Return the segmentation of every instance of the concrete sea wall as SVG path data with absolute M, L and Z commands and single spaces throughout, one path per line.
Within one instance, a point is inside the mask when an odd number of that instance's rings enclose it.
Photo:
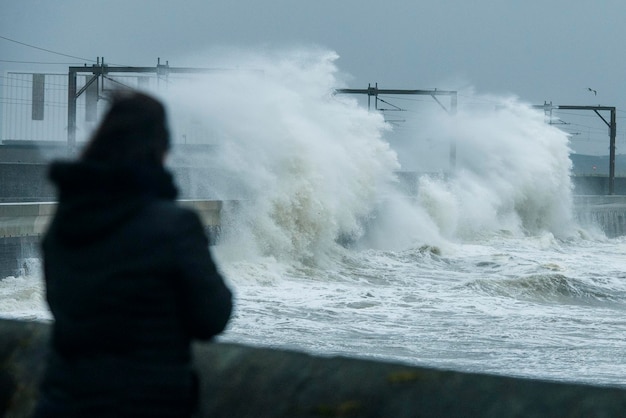
M 337 417 L 389 418 L 428 417 L 620 417 L 626 410 L 626 389 L 554 382 L 423 368 L 394 363 L 336 357 L 320 357 L 298 352 L 219 343 L 195 345 L 194 353 L 201 383 L 198 417 L 310 418 Z M 38 397 L 38 384 L 44 370 L 51 324 L 0 319 L 0 416 L 8 418 L 23 418 L 30 416 Z
M 28 258 L 40 258 L 39 247 L 40 239 L 52 217 L 56 208 L 56 204 L 49 202 L 23 202 L 21 203 L 0 203 L 0 280 L 5 277 L 22 274 L 28 266 L 25 262 Z M 193 209 L 198 213 L 205 227 L 212 245 L 220 234 L 220 215 L 223 205 L 223 201 L 207 200 L 180 200 L 180 204 Z
M 584 226 L 595 226 L 604 232 L 607 237 L 612 238 L 626 235 L 626 196 L 622 195 L 614 195 L 598 196 L 583 195 L 574 197 L 574 209 L 575 215 L 580 224 Z
M 28 266 L 24 262 L 27 258 L 39 258 L 39 240 L 54 212 L 56 205 L 50 202 L 22 202 L 20 203 L 0 203 L 0 279 L 8 276 L 20 274 Z M 593 226 L 599 228 L 609 237 L 614 237 L 626 235 L 626 196 L 590 196 L 575 196 L 574 201 L 575 214 L 579 222 L 585 226 Z M 220 232 L 222 211 L 227 210 L 231 211 L 236 210 L 236 201 L 227 201 L 186 199 L 179 202 L 196 210 L 199 214 L 206 228 L 213 245 L 218 240 Z

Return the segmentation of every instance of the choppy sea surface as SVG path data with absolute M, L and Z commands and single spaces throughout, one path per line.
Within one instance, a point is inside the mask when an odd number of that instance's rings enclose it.
M 444 248 L 413 248 L 402 251 L 344 250 L 337 253 L 332 265 L 325 268 L 287 267 L 271 259 L 220 265 L 236 295 L 236 310 L 229 326 L 219 340 L 257 346 L 287 348 L 322 355 L 344 355 L 449 369 L 574 382 L 626 386 L 626 274 L 623 269 L 626 239 L 587 240 L 581 239 L 562 241 L 548 234 L 531 238 L 498 237 L 470 244 L 457 244 Z M 3 317 L 45 320 L 51 319 L 44 301 L 42 279 L 33 260 L 33 274 L 0 280 L 0 313 Z M 218 246 L 214 251 L 218 260 L 220 251 Z
M 237 54 L 215 61 L 231 68 L 255 68 L 263 71 L 220 72 L 188 84 L 169 79 L 166 93 L 159 93 L 172 111 L 172 140 L 196 141 L 180 121 L 182 114 L 213 146 L 211 155 L 172 155 L 172 164 L 211 168 L 198 176 L 177 177 L 184 189 L 236 204 L 224 204 L 221 239 L 212 252 L 237 299 L 233 319 L 219 340 L 258 346 L 288 348 L 326 356 L 340 355 L 400 362 L 447 369 L 626 387 L 626 237 L 608 239 L 593 225 L 579 225 L 573 217 L 570 138 L 530 106 L 512 97 L 484 97 L 470 92 L 460 95 L 454 117 L 432 101 L 400 102 L 400 97 L 385 97 L 385 101 L 403 105 L 407 123 L 389 122 L 384 112 L 372 112 L 356 99 L 331 93 L 344 84 L 334 51 L 299 50 L 265 55 Z M 0 316 L 49 321 L 39 262 L 33 258 L 22 276 L 0 279 Z M 399 177 L 399 171 L 430 174 Z
M 224 340 L 257 345 L 285 347 L 328 355 L 338 354 L 397 361 L 440 368 L 557 380 L 626 386 L 626 274 L 623 268 L 626 239 L 598 241 L 558 241 L 549 235 L 526 239 L 496 238 L 472 244 L 458 244 L 440 251 L 429 248 L 415 248 L 399 252 L 369 251 L 341 254 L 332 269 L 275 271 L 244 263 L 228 270 L 238 295 L 238 310 Z

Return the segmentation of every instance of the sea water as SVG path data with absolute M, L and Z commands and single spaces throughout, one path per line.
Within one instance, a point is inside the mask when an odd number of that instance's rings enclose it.
M 370 111 L 357 98 L 332 94 L 347 78 L 338 70 L 336 53 L 323 50 L 297 50 L 255 54 L 238 52 L 221 57 L 221 65 L 255 70 L 224 72 L 200 79 L 170 81 L 166 92 L 157 92 L 170 106 L 174 141 L 186 137 L 189 124 L 216 148 L 210 156 L 200 155 L 187 163 L 208 166 L 220 175 L 194 178 L 185 188 L 210 186 L 214 197 L 225 201 L 220 242 L 211 251 L 237 299 L 232 320 L 219 340 L 252 345 L 292 349 L 326 356 L 341 355 L 457 370 L 565 381 L 626 386 L 626 318 L 626 274 L 624 268 L 626 237 L 608 239 L 591 225 L 578 225 L 573 216 L 568 137 L 537 112 L 517 99 L 469 94 L 453 115 L 421 102 L 404 126 L 394 126 L 382 113 Z M 33 259 L 26 275 L 0 280 L 0 315 L 7 317 L 49 321 L 38 260 Z M 419 172 L 409 190 L 397 174 L 403 170 Z M 448 159 L 450 147 L 456 147 L 456 161 Z

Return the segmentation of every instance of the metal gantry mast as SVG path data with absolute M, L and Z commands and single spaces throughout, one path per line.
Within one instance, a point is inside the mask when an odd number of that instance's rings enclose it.
M 426 95 L 431 96 L 449 115 L 455 115 L 457 111 L 458 98 L 457 91 L 442 90 L 434 89 L 421 90 L 415 89 L 379 89 L 377 82 L 373 88 L 369 83 L 367 89 L 336 89 L 334 93 L 343 94 L 366 94 L 368 97 L 368 109 L 371 109 L 371 97 L 375 97 L 375 109 L 379 111 L 378 106 L 379 94 L 398 95 Z M 451 170 L 454 170 L 456 163 L 456 142 L 453 140 L 450 147 L 450 164 Z M 446 108 L 436 96 L 450 96 L 450 109 Z
M 615 169 L 616 147 L 616 136 L 617 132 L 616 121 L 616 107 L 612 106 L 593 106 L 571 105 L 552 105 L 552 102 L 548 103 L 545 101 L 543 105 L 535 105 L 534 108 L 543 109 L 545 113 L 551 115 L 553 109 L 564 110 L 590 110 L 596 113 L 609 128 L 610 145 L 609 146 L 609 195 L 615 195 Z M 610 121 L 607 121 L 600 113 L 600 111 L 610 111 Z
M 95 94 L 96 100 L 100 98 L 101 87 L 98 84 L 98 80 L 105 77 L 109 74 L 122 73 L 151 73 L 156 75 L 160 81 L 161 77 L 166 79 L 170 74 L 194 74 L 211 73 L 225 71 L 222 69 L 175 67 L 170 67 L 168 60 L 165 64 L 161 64 L 159 58 L 155 67 L 113 66 L 106 65 L 103 58 L 98 57 L 97 64 L 80 66 L 70 66 L 68 72 L 68 126 L 67 135 L 69 148 L 74 149 L 76 145 L 76 122 L 77 100 L 87 90 L 95 87 Z M 77 74 L 92 74 L 91 78 L 88 79 L 84 86 L 77 90 Z

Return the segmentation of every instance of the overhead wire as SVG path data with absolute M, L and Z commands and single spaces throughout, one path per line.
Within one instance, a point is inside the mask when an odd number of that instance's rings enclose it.
M 46 65 L 79 65 L 82 63 L 72 62 L 58 62 L 36 61 L 30 61 L 16 60 L 12 60 L 0 59 L 0 62 L 7 63 L 31 64 Z
M 24 83 L 33 83 L 32 79 L 17 77 L 13 77 L 0 75 L 0 79 L 2 79 Z M 50 82 L 47 82 L 46 85 L 49 86 L 55 86 L 64 87 L 61 89 L 56 90 L 67 90 L 67 84 Z M 29 73 L 7 73 L 9 74 L 32 75 Z M 47 75 L 62 76 L 66 76 L 66 74 L 49 74 Z M 23 86 L 17 86 L 13 85 L 13 87 L 27 88 Z
M 573 117 L 598 118 L 593 114 L 587 114 L 563 111 L 554 110 L 556 115 L 558 112 L 557 119 L 562 122 L 552 124 L 570 135 L 577 135 L 583 130 L 592 135 L 595 139 L 599 139 L 597 136 L 605 132 L 605 128 L 577 123 L 570 122 L 561 118 L 561 115 Z M 474 100 L 471 102 L 464 101 L 463 105 L 499 105 L 497 101 L 468 95 L 458 94 L 459 97 L 467 98 Z M 426 103 L 430 100 L 427 98 L 400 97 L 392 95 L 379 95 L 389 99 Z M 583 141 L 582 138 L 571 138 L 572 141 L 577 142 Z M 402 109 L 409 113 L 420 113 L 410 109 Z M 622 130 L 618 130 L 618 135 L 622 135 L 626 133 Z M 589 138 L 584 140 L 589 142 Z M 569 117 L 565 119 L 571 119 Z M 626 118 L 626 116 L 621 118 Z
M 51 63 L 32 61 L 34 62 L 24 61 L 0 60 L 0 62 L 28 63 L 31 64 L 68 65 L 80 65 L 85 62 L 98 63 L 98 61 L 96 60 L 86 58 L 60 52 L 41 47 L 20 41 L 4 36 L 0 35 L 0 39 L 1 39 L 27 47 L 53 54 L 70 58 L 77 59 L 83 62 L 79 63 L 65 63 L 49 62 Z M 128 66 L 124 64 L 111 63 L 107 63 L 108 65 L 123 66 Z
M 4 40 L 18 44 L 24 46 L 39 50 L 53 54 L 66 57 L 71 58 L 77 59 L 82 61 L 97 62 L 94 60 L 67 54 L 40 47 L 23 42 L 13 39 L 0 35 L 0 39 L 4 39 Z
M 125 88 L 132 89 L 133 87 L 127 85 L 111 77 L 109 77 L 105 75 L 103 75 L 103 78 L 108 80 L 121 86 Z
M 96 60 L 81 57 L 41 47 L 0 35 L 0 39 L 30 48 L 46 52 L 52 54 L 80 60 L 88 62 L 96 63 Z M 74 65 L 77 63 L 61 62 L 29 61 L 10 60 L 0 59 L 0 62 L 33 64 L 46 65 Z M 458 94 L 459 97 L 470 98 L 477 102 L 475 103 L 465 103 L 468 104 L 497 104 L 496 101 L 462 94 Z M 427 102 L 429 99 L 421 98 L 415 98 L 391 96 L 386 95 L 381 97 L 393 98 L 395 100 L 401 100 L 419 102 Z M 563 112 L 559 112 L 560 114 L 587 118 L 594 117 L 594 115 Z M 575 126 L 585 127 L 589 129 L 599 130 L 601 129 L 589 126 L 577 124 L 571 124 Z M 110 81 L 124 85 L 118 81 L 111 78 L 107 77 Z M 624 110 L 618 109 L 617 111 L 621 113 L 626 113 Z M 1 78 L 11 79 L 11 78 L 0 75 Z M 19 80 L 27 83 L 30 80 Z M 414 111 L 407 109 L 410 114 Z M 393 106 L 395 106 L 390 103 L 382 101 Z M 162 81 L 171 82 L 167 79 Z M 626 118 L 619 116 L 620 119 Z M 122 65 L 120 64 L 112 64 L 115 65 Z

